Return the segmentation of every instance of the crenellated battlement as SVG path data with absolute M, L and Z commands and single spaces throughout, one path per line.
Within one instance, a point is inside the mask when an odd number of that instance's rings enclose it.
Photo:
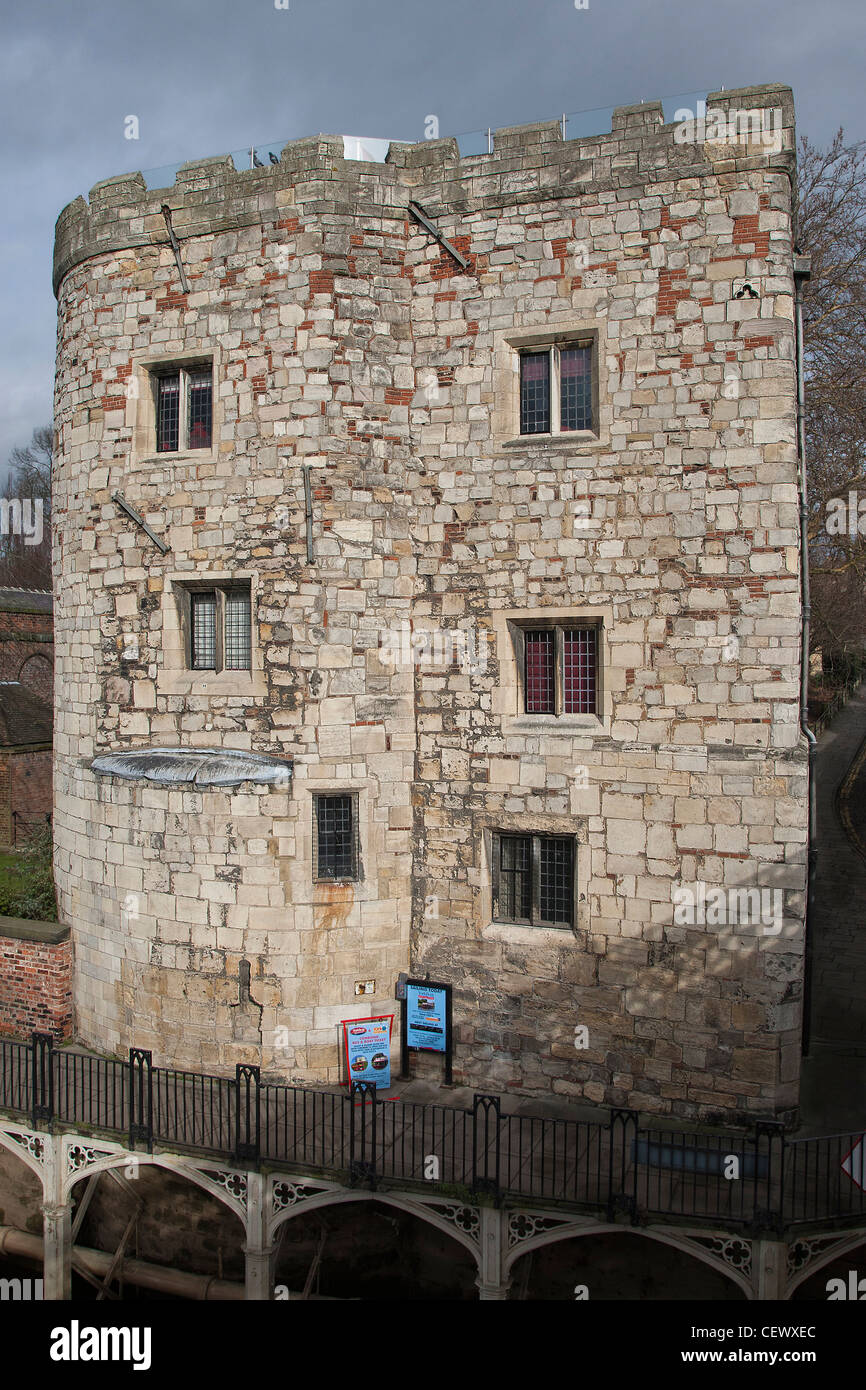
M 416 143 L 392 142 L 384 164 L 345 159 L 341 135 L 317 135 L 285 144 L 277 165 L 238 170 L 229 154 L 183 163 L 170 187 L 148 190 L 141 171 L 115 176 L 93 185 L 87 202 L 81 195 L 60 212 L 56 225 L 53 284 L 56 295 L 63 278 L 76 264 L 108 252 L 165 242 L 166 232 L 161 206 L 168 203 L 178 240 L 239 229 L 278 218 L 286 206 L 303 205 L 306 214 L 337 213 L 405 217 L 408 200 L 421 197 L 438 213 L 513 206 L 531 200 L 553 200 L 656 180 L 668 169 L 679 178 L 707 173 L 736 173 L 760 166 L 783 167 L 793 174 L 795 142 L 793 98 L 790 87 L 771 84 L 709 94 L 706 111 L 722 111 L 734 140 L 712 139 L 712 130 L 695 129 L 694 139 L 681 139 L 683 121 L 665 124 L 660 100 L 614 109 L 610 132 L 564 140 L 559 122 L 547 121 L 495 130 L 490 153 L 461 157 L 456 137 Z M 743 138 L 750 134 L 748 122 L 738 121 L 736 113 L 765 113 L 772 140 Z

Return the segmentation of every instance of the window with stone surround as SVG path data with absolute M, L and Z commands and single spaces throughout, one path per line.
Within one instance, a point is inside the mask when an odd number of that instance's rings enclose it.
M 175 584 L 185 645 L 187 670 L 213 672 L 250 671 L 252 654 L 251 597 L 250 582 L 210 584 L 204 582 L 181 582 Z
M 569 344 L 552 343 L 549 347 L 529 349 L 520 352 L 520 435 L 557 434 L 580 431 L 593 431 L 593 347 L 591 343 Z
M 151 373 L 155 404 L 155 447 L 157 453 L 172 453 L 211 448 L 213 427 L 213 364 L 209 361 L 180 366 L 152 368 Z
M 329 793 L 313 794 L 313 876 L 315 881 L 329 880 L 354 881 L 359 879 L 360 859 L 358 801 L 357 793 Z
M 261 587 L 257 576 L 245 567 L 232 570 L 171 571 L 164 577 L 161 601 L 161 637 L 156 679 L 157 693 L 168 695 L 224 696 L 230 699 L 265 697 L 269 692 L 264 673 L 264 652 L 257 615 Z
M 599 624 L 561 623 L 537 620 L 530 623 L 511 623 L 521 690 L 521 710 L 528 715 L 598 715 L 600 706 L 599 653 Z
M 215 344 L 211 352 L 203 346 L 195 350 L 155 356 L 144 352 L 134 354 L 126 401 L 125 422 L 132 435 L 129 466 L 134 469 L 190 458 L 199 461 L 217 456 L 223 418 L 223 411 L 218 388 L 221 377 L 221 348 Z
M 611 403 L 608 396 L 607 358 L 608 326 L 606 320 L 567 312 L 553 321 L 532 324 L 534 314 L 522 316 L 523 323 L 494 331 L 492 433 L 495 446 L 509 450 L 546 450 L 552 445 L 567 452 L 592 452 L 610 444 Z
M 518 925 L 570 928 L 574 927 L 576 855 L 575 837 L 532 834 L 516 834 L 494 831 L 492 835 L 492 893 L 494 921 Z

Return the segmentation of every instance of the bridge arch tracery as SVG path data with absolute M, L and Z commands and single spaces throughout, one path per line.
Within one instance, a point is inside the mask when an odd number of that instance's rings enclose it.
M 804 1237 L 791 1243 L 788 1250 L 788 1278 L 787 1293 L 788 1299 L 800 1285 L 824 1268 L 851 1251 L 866 1244 L 866 1228 L 854 1233 L 847 1232 L 828 1236 Z
M 402 1210 L 436 1228 L 456 1241 L 472 1254 L 477 1264 L 480 1259 L 480 1215 L 477 1207 L 453 1199 L 402 1194 L 392 1190 L 348 1188 L 318 1180 L 308 1180 L 286 1175 L 271 1175 L 271 1209 L 268 1222 L 268 1239 L 273 1241 L 282 1225 L 294 1216 L 337 1205 L 371 1201 Z
M 247 1176 L 244 1170 L 228 1168 L 212 1161 L 194 1159 L 179 1155 L 138 1152 L 105 1142 L 93 1143 L 65 1135 L 64 1187 L 67 1198 L 81 1179 L 114 1168 L 148 1166 L 158 1167 L 184 1178 L 201 1188 L 226 1206 L 239 1218 L 247 1233 Z
M 44 1190 L 45 1172 L 45 1136 L 36 1131 L 12 1123 L 0 1123 L 0 1145 L 19 1159 L 39 1178 Z
M 508 1249 L 503 1261 L 505 1273 L 509 1276 L 516 1262 L 529 1252 L 569 1239 L 606 1234 L 633 1235 L 668 1245 L 703 1263 L 735 1284 L 752 1300 L 755 1296 L 753 1280 L 752 1242 L 746 1238 L 721 1236 L 714 1232 L 686 1233 L 597 1221 L 592 1218 L 570 1218 L 541 1210 L 515 1209 L 509 1216 Z

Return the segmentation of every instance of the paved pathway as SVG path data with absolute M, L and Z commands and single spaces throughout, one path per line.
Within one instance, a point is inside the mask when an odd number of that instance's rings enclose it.
M 866 741 L 866 688 L 864 684 L 819 740 L 817 755 L 817 855 L 812 918 L 813 961 L 810 1056 L 802 1063 L 802 1133 L 826 1133 L 848 1129 L 866 1130 L 866 859 L 855 846 L 844 822 L 861 834 L 866 818 L 866 758 L 859 760 Z

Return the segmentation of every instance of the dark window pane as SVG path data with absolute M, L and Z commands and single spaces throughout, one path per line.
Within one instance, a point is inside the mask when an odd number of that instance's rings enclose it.
M 212 592 L 191 593 L 192 665 L 194 669 L 215 669 L 216 657 L 216 594 Z
M 555 672 L 554 657 L 555 649 L 554 632 L 550 630 L 526 631 L 525 638 L 525 712 L 530 713 L 555 713 Z
M 499 919 L 509 921 L 529 921 L 531 916 L 531 836 L 508 836 L 502 835 L 499 841 L 500 850 L 499 875 Z
M 318 879 L 333 878 L 353 878 L 355 874 L 353 847 L 354 843 L 352 819 L 352 796 L 329 796 L 323 795 L 316 798 L 317 846 L 317 875 Z
M 520 434 L 526 434 L 550 431 L 550 409 L 549 352 L 540 353 L 521 354 L 520 361 Z
M 180 383 L 179 374 L 159 377 L 157 383 L 157 451 L 177 451 L 179 447 L 179 417 Z
M 592 351 L 590 347 L 561 350 L 560 357 L 561 404 L 560 427 L 562 431 L 577 430 L 588 430 L 592 428 L 592 378 L 591 373 Z
M 251 601 L 250 594 L 242 591 L 231 591 L 226 594 L 225 605 L 225 668 L 234 670 L 251 669 Z
M 212 377 L 210 368 L 191 371 L 189 375 L 189 449 L 206 448 L 211 447 L 212 423 Z
M 567 839 L 553 838 L 541 838 L 540 849 L 539 915 L 542 922 L 560 924 L 564 923 L 573 924 L 573 842 Z
M 563 712 L 596 714 L 597 710 L 596 689 L 597 667 L 597 633 L 595 629 L 575 629 L 564 631 L 563 672 Z

